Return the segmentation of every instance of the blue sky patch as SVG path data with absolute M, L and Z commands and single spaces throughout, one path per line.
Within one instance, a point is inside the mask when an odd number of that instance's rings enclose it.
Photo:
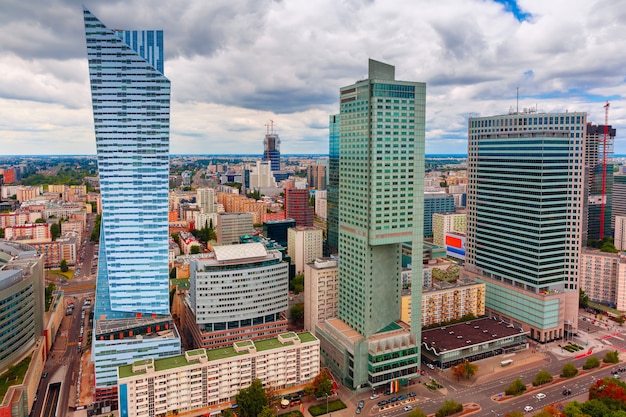
M 529 19 L 532 15 L 529 13 L 521 11 L 516 1 L 517 0 L 494 0 L 495 2 L 503 5 L 505 10 L 506 11 L 512 13 L 517 20 L 521 22 Z

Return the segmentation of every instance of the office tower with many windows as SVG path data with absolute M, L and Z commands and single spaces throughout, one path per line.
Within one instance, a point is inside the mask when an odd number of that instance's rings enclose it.
M 339 237 L 338 229 L 339 201 L 339 128 L 340 114 L 329 116 L 329 152 L 327 198 L 327 233 L 326 254 L 337 254 Z
M 163 31 L 125 31 L 109 29 L 84 7 L 84 18 L 93 108 L 98 166 L 102 201 L 102 212 L 98 271 L 94 317 L 93 350 L 96 378 L 96 399 L 110 398 L 116 384 L 116 366 L 144 357 L 176 355 L 180 353 L 180 339 L 169 313 L 168 224 L 169 128 L 170 82 L 163 74 Z
M 263 161 L 267 161 L 270 162 L 272 172 L 280 171 L 280 145 L 281 141 L 278 135 L 274 130 L 273 120 L 271 121 L 264 139 L 264 146 Z
M 421 297 L 421 252 L 414 256 L 412 281 L 414 314 L 411 327 L 400 320 L 400 284 L 402 243 L 409 241 L 421 249 L 423 236 L 423 202 L 425 83 L 395 80 L 395 66 L 369 60 L 369 78 L 340 89 L 339 160 L 339 284 L 338 318 L 325 320 L 316 327 L 316 334 L 320 335 L 324 360 L 342 379 L 345 385 L 354 389 L 366 386 L 381 387 L 398 380 L 407 380 L 419 375 L 419 352 Z
M 608 125 L 606 143 L 604 139 L 605 126 L 588 124 L 586 128 L 586 141 L 585 170 L 587 191 L 585 200 L 586 222 L 586 239 L 602 240 L 606 236 L 611 236 L 614 225 L 614 219 L 612 215 L 613 187 L 613 146 L 616 130 Z M 600 221 L 604 221 L 601 227 Z
M 466 268 L 463 274 L 487 284 L 486 309 L 488 314 L 529 332 L 530 338 L 543 343 L 562 338 L 577 331 L 578 305 L 578 262 L 583 234 L 584 162 L 586 113 L 537 113 L 532 110 L 497 116 L 470 118 L 468 133 L 468 196 L 467 215 Z

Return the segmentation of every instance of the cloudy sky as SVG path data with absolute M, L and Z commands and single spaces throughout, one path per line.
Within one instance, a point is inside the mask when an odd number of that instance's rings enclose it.
M 282 139 L 282 153 L 328 153 L 328 115 L 338 112 L 338 89 L 366 77 L 368 57 L 395 65 L 397 79 L 427 82 L 426 153 L 466 153 L 467 121 L 468 116 L 503 114 L 516 107 L 516 90 L 519 86 L 519 109 L 537 107 L 539 111 L 587 111 L 589 121 L 604 124 L 604 102 L 611 101 L 609 121 L 618 131 L 614 152 L 626 155 L 626 8 L 620 0 L 443 0 L 172 0 L 164 1 L 130 0 L 117 1 L 73 0 L 2 0 L 0 8 L 0 154 L 95 154 L 95 144 L 82 13 L 83 2 L 109 28 L 165 30 L 165 73 L 172 83 L 171 124 L 171 152 L 211 154 L 232 153 L 261 154 L 265 125 L 272 119 Z

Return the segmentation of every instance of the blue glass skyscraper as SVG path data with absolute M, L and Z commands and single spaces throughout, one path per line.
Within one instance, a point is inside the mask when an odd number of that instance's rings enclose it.
M 169 315 L 168 256 L 169 126 L 170 82 L 163 74 L 163 31 L 122 31 L 109 29 L 85 8 L 84 17 L 102 204 L 101 241 L 94 318 L 94 360 L 96 364 L 96 387 L 116 385 L 116 365 L 148 356 L 168 356 L 180 353 L 180 340 Z

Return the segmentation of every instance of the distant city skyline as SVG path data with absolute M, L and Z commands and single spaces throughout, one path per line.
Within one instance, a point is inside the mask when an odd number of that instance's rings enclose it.
M 615 155 L 626 154 L 626 112 L 623 98 L 626 91 L 624 44 L 625 13 L 617 2 L 598 5 L 583 0 L 540 2 L 517 0 L 414 2 L 318 2 L 222 1 L 163 4 L 157 8 L 144 0 L 117 3 L 84 4 L 116 28 L 141 27 L 165 30 L 167 75 L 174 87 L 171 106 L 171 154 L 261 154 L 267 125 L 271 120 L 281 138 L 281 154 L 326 154 L 328 150 L 328 117 L 337 110 L 339 86 L 353 84 L 366 58 L 396 63 L 399 69 L 398 79 L 419 79 L 426 82 L 426 154 L 465 154 L 467 150 L 467 119 L 473 117 L 507 113 L 511 109 L 537 108 L 546 112 L 587 112 L 591 123 L 604 124 L 604 102 L 611 101 L 609 123 L 616 128 Z M 3 155 L 32 154 L 96 154 L 83 33 L 80 25 L 81 1 L 59 0 L 52 5 L 38 0 L 31 2 L 6 2 L 0 20 L 2 81 L 0 88 L 0 141 Z

